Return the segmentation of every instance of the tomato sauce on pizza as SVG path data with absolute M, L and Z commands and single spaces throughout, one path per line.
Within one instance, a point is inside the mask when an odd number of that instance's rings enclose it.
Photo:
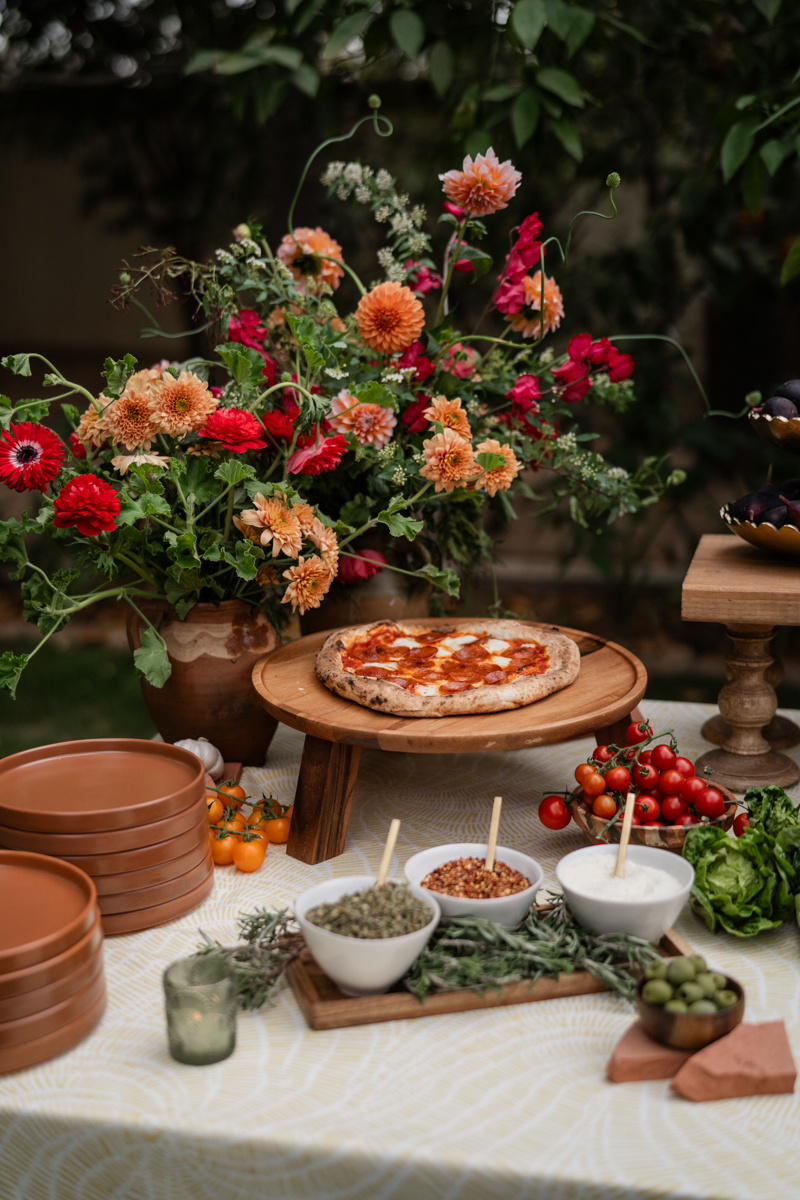
M 522 675 L 538 675 L 546 673 L 551 665 L 547 648 L 532 640 L 499 638 L 491 635 L 423 632 L 415 636 L 378 627 L 372 629 L 342 651 L 341 667 L 344 672 L 360 677 L 380 679 L 420 696 L 447 695 L 510 682 Z

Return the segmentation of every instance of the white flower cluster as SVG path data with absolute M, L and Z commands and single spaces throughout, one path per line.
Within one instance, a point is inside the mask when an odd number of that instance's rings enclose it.
M 410 236 L 409 241 L 409 248 L 412 254 L 417 255 L 423 254 L 428 248 L 428 242 L 426 236 L 420 233 L 415 233 Z
M 405 382 L 405 373 L 403 372 L 389 370 L 381 375 L 382 382 L 389 383 L 399 383 L 401 384 Z
M 385 168 L 378 171 L 376 178 L 376 186 L 379 192 L 389 191 L 393 185 L 393 180 L 391 175 Z
M 390 219 L 392 212 L 391 208 L 387 205 L 383 205 L 375 212 L 375 220 L 379 223 L 384 223 Z
M 471 415 L 477 415 L 480 410 L 480 403 L 477 399 L 473 397 L 466 402 L 465 407 L 466 411 Z
M 630 477 L 628 471 L 621 467 L 615 466 L 606 469 L 605 473 L 609 479 L 616 480 L 626 480 Z
M 324 374 L 336 380 L 340 380 L 346 377 L 347 372 L 338 368 L 324 368 Z
M 226 250 L 222 249 L 217 249 L 215 252 L 215 257 L 221 262 L 231 262 L 235 261 L 233 254 Z
M 371 193 L 368 187 L 367 187 L 362 184 L 356 187 L 355 192 L 355 197 L 358 202 L 363 204 L 368 203 L 371 199 Z
M 415 225 L 419 227 L 423 224 L 426 218 L 426 208 L 422 205 L 416 205 L 411 212 L 411 218 Z
M 578 446 L 576 434 L 569 432 L 559 436 L 556 442 L 557 448 L 566 454 L 572 454 L 577 452 Z
M 389 272 L 396 263 L 392 250 L 386 246 L 377 251 L 377 258 L 380 265 L 385 271 Z
M 249 253 L 257 257 L 261 255 L 261 248 L 255 241 L 248 237 L 244 237 L 238 242 L 238 246 Z
M 396 485 L 402 485 L 406 483 L 408 477 L 407 473 L 402 465 L 399 465 L 391 477 L 391 482 Z
M 414 229 L 414 225 L 410 216 L 404 212 L 399 212 L 391 219 L 391 229 L 395 234 L 409 233 Z
M 554 357 L 554 352 L 552 347 L 548 347 L 541 353 L 539 361 L 542 366 L 545 366 L 552 362 Z
M 321 183 L 325 186 L 329 186 L 338 180 L 344 170 L 345 166 L 344 162 L 338 161 L 330 162 L 325 171 L 321 177 Z
M 389 442 L 376 451 L 376 456 L 377 460 L 381 465 L 385 465 L 394 458 L 395 450 L 395 443 Z

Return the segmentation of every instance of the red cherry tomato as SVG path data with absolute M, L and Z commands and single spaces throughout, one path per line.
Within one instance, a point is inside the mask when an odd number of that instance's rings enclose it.
M 733 828 L 736 838 L 741 837 L 745 829 L 750 827 L 749 816 L 746 811 L 740 811 L 737 815 L 733 823 Z
M 664 828 L 663 823 L 658 821 L 648 821 L 643 823 L 643 828 Z
M 584 777 L 582 784 L 584 792 L 591 796 L 595 796 L 599 795 L 605 791 L 606 785 L 605 778 L 600 774 L 595 772 Z
M 661 792 L 665 795 L 671 795 L 678 794 L 684 783 L 684 776 L 678 771 L 673 768 L 662 771 L 658 785 Z
M 714 819 L 723 816 L 725 811 L 725 802 L 722 794 L 715 789 L 711 788 L 706 788 L 695 798 L 695 808 L 700 815 Z
M 667 795 L 661 803 L 661 815 L 668 824 L 677 824 L 677 818 L 683 815 L 688 811 L 686 802 L 680 795 Z
M 609 761 L 613 756 L 607 745 L 598 745 L 594 751 L 592 756 L 596 762 L 605 763 Z
M 679 771 L 685 778 L 689 778 L 693 776 L 695 771 L 693 763 L 685 757 L 677 756 L 672 769 Z
M 679 826 L 694 826 L 699 824 L 699 818 L 694 813 L 689 812 L 677 818 L 675 824 Z
M 553 830 L 559 830 L 565 828 L 570 822 L 572 818 L 571 810 L 562 796 L 551 795 L 544 798 L 539 805 L 539 818 L 546 828 Z
M 650 764 L 652 759 L 652 751 L 648 749 L 643 751 L 639 755 L 638 762 L 642 764 Z
M 635 784 L 644 790 L 648 790 L 657 786 L 659 778 L 658 772 L 652 765 L 637 763 L 632 770 L 632 778 Z
M 637 745 L 649 739 L 652 735 L 652 728 L 645 722 L 638 722 L 629 725 L 627 731 L 627 741 L 629 745 Z
M 613 797 L 605 793 L 595 797 L 592 807 L 593 814 L 604 819 L 609 819 L 614 816 L 617 811 L 617 804 Z
M 681 795 L 686 802 L 693 805 L 698 794 L 705 790 L 707 785 L 702 779 L 695 777 L 690 777 L 683 780 L 679 790 Z
M 625 791 L 629 788 L 631 776 L 629 771 L 623 767 L 619 766 L 611 769 L 606 772 L 605 777 L 606 788 L 611 791 L 616 792 L 621 792 Z
M 576 768 L 574 774 L 575 779 L 578 784 L 582 785 L 585 777 L 591 774 L 594 774 L 596 769 L 587 763 L 583 763 Z
M 658 801 L 652 796 L 643 794 L 638 796 L 635 802 L 634 810 L 643 825 L 655 820 L 659 816 L 660 808 Z
M 658 771 L 666 771 L 674 766 L 676 758 L 675 754 L 668 745 L 663 744 L 659 744 L 652 749 L 651 763 Z
M 639 818 L 634 811 L 631 817 L 631 826 L 640 826 L 641 822 Z

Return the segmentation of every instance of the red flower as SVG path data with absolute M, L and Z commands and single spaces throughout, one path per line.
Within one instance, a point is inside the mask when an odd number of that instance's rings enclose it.
M 209 392 L 213 397 L 217 399 L 221 399 L 223 395 L 223 391 L 221 387 L 214 386 L 209 387 Z
M 232 315 L 229 321 L 227 335 L 229 341 L 236 342 L 257 350 L 261 353 L 265 364 L 262 374 L 267 380 L 269 387 L 276 383 L 277 365 L 270 355 L 264 349 L 262 343 L 267 333 L 266 327 L 262 325 L 258 313 L 253 310 L 246 309 L 239 311 L 238 315 Z
M 518 228 L 518 238 L 510 257 L 519 261 L 526 271 L 535 265 L 540 265 L 540 257 L 541 243 L 538 239 L 543 229 L 543 225 L 537 212 L 525 218 Z
M 567 403 L 575 403 L 581 400 L 588 392 L 591 388 L 592 384 L 590 379 L 586 378 L 578 381 L 565 388 L 560 398 Z
M 571 384 L 588 377 L 589 370 L 586 364 L 569 359 L 564 364 L 552 370 L 552 374 L 556 377 L 557 381 L 562 384 Z
M 444 210 L 460 220 L 464 214 L 464 210 L 452 202 L 446 200 L 441 204 Z
M 37 490 L 43 491 L 47 484 L 59 473 L 64 457 L 64 446 L 60 439 L 43 425 L 30 422 L 24 422 L 10 426 L 10 430 L 0 432 L 0 480 L 17 492 Z
M 425 381 L 436 369 L 433 361 L 424 355 L 425 347 L 421 341 L 415 341 L 404 351 L 398 361 L 398 368 L 415 367 L 414 381 L 420 383 Z
M 102 532 L 112 532 L 115 528 L 114 517 L 120 512 L 120 502 L 114 490 L 107 482 L 90 473 L 73 477 L 64 487 L 54 501 L 55 511 L 54 524 L 58 529 L 76 526 L 79 533 L 92 538 Z
M 318 444 L 314 441 L 308 446 L 295 450 L 288 460 L 286 466 L 287 472 L 293 474 L 302 474 L 317 475 L 338 465 L 348 447 L 347 441 L 343 435 L 337 434 L 331 437 L 322 438 Z
M 264 426 L 274 438 L 290 441 L 293 435 L 295 424 L 299 410 L 296 405 L 288 411 L 277 409 L 262 414 L 261 419 Z
M 345 557 L 346 551 L 339 559 L 336 579 L 341 583 L 347 585 L 352 585 L 367 579 L 382 571 L 383 565 L 387 563 L 386 559 L 380 552 L 370 549 L 357 551 L 361 558 Z M 362 561 L 369 558 L 370 562 Z
M 570 340 L 568 348 L 568 355 L 570 359 L 576 362 L 583 362 L 589 357 L 592 346 L 592 341 L 590 333 L 584 333 L 575 336 Z
M 198 431 L 200 437 L 221 443 L 226 449 L 238 454 L 244 453 L 248 450 L 264 450 L 267 444 L 262 440 L 263 430 L 261 424 L 253 414 L 237 408 L 220 408 L 210 414 L 204 428 Z
M 526 405 L 530 409 L 533 401 L 540 399 L 540 389 L 538 377 L 531 374 L 523 374 L 518 377 L 516 382 L 512 389 L 506 393 L 506 398 L 511 400 L 520 406 Z M 538 404 L 536 407 L 538 412 Z
M 74 458 L 78 460 L 85 460 L 87 456 L 85 445 L 78 439 L 77 433 L 74 432 L 69 435 L 69 445 Z
M 407 279 L 407 284 L 417 295 L 424 295 L 433 289 L 441 288 L 441 277 L 422 264 L 413 260 L 408 260 L 405 264 L 405 272 L 413 272 Z
M 517 277 L 508 275 L 500 277 L 500 283 L 494 301 L 495 307 L 501 312 L 508 315 L 519 313 L 525 301 L 523 280 L 524 274 Z
M 604 364 L 608 361 L 609 356 L 617 353 L 608 338 L 605 337 L 592 344 L 588 357 L 591 362 L 596 365 Z
M 507 258 L 505 267 L 498 280 L 499 285 L 494 302 L 496 309 L 505 314 L 515 314 L 520 311 L 524 303 L 524 290 L 522 280 L 528 270 L 533 266 L 540 263 L 542 244 L 538 239 L 543 227 L 537 212 L 528 216 L 517 229 L 518 236 L 515 244 Z
M 408 428 L 409 433 L 418 433 L 424 431 L 428 425 L 428 420 L 423 414 L 425 409 L 430 405 L 430 397 L 423 394 L 418 396 L 417 400 L 411 403 L 403 414 L 403 422 Z
M 607 360 L 609 369 L 609 377 L 611 382 L 620 382 L 630 377 L 634 369 L 634 360 L 631 355 L 618 352 L 612 349 L 612 354 L 608 356 Z
M 473 273 L 474 268 L 471 260 L 467 258 L 462 259 L 458 259 L 453 266 L 454 271 L 461 273 Z M 468 248 L 465 243 L 462 242 L 458 249 Z

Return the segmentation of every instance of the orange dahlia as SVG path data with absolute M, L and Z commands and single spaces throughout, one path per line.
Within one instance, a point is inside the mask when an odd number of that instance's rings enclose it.
M 321 284 L 325 283 L 335 290 L 344 274 L 342 267 L 342 247 L 321 228 L 298 227 L 290 234 L 284 235 L 277 252 L 279 260 L 289 268 L 301 291 L 305 293 L 307 286 L 311 292 L 317 292 Z
M 529 311 L 522 310 L 517 313 L 507 315 L 506 320 L 512 321 L 512 329 L 521 333 L 525 337 L 539 338 L 541 334 L 540 318 L 533 316 L 531 310 L 539 313 L 542 296 L 542 282 L 541 271 L 537 271 L 533 277 L 526 275 L 522 280 L 524 292 L 524 304 Z M 563 300 L 559 287 L 552 278 L 545 277 L 544 288 L 544 325 L 545 333 L 551 332 L 557 329 L 564 314 Z
M 101 446 L 109 437 L 109 431 L 105 421 L 106 414 L 98 412 L 94 405 L 90 405 L 81 416 L 76 432 L 77 439 L 85 446 L 91 445 L 95 447 Z M 108 404 L 108 397 L 100 396 L 97 404 L 102 408 Z
M 337 575 L 339 554 L 338 545 L 338 538 L 332 529 L 324 525 L 316 516 L 308 533 L 309 538 L 320 551 L 323 562 L 329 570 L 332 578 Z
M 112 441 L 118 445 L 122 445 L 129 450 L 141 448 L 147 451 L 159 431 L 159 423 L 155 408 L 161 377 L 161 369 L 153 368 L 134 373 L 129 379 L 120 397 L 111 403 L 101 417 Z
M 266 499 L 261 493 L 257 493 L 254 498 L 255 509 L 243 510 L 238 517 L 234 517 L 234 524 L 247 539 L 267 546 L 272 542 L 272 557 L 282 552 L 292 557 L 296 557 L 302 549 L 302 535 L 298 519 L 291 508 L 287 507 L 281 500 L 276 498 Z
M 313 507 L 305 503 L 293 504 L 292 510 L 293 514 L 298 518 L 301 530 L 304 534 L 308 534 L 312 527 L 313 523 L 316 519 Z
M 475 488 L 483 489 L 492 497 L 500 490 L 507 490 L 515 477 L 519 474 L 520 464 L 511 447 L 507 444 L 501 445 L 496 439 L 487 439 L 477 446 L 477 452 L 487 452 L 497 454 L 504 458 L 506 464 L 484 473 L 475 481 Z
M 389 354 L 394 354 L 407 348 L 419 337 L 424 325 L 424 310 L 421 302 L 409 288 L 393 280 L 378 285 L 360 299 L 355 315 L 362 340 L 371 349 Z
M 461 171 L 453 170 L 439 176 L 443 183 L 443 190 L 450 200 L 471 215 L 485 216 L 505 208 L 519 186 L 522 174 L 515 170 L 509 159 L 501 164 L 493 149 L 489 148 L 485 155 L 477 155 L 474 160 L 469 156 L 464 158 Z
M 283 572 L 283 578 L 290 580 L 281 603 L 291 603 L 293 608 L 300 611 L 301 616 L 307 609 L 319 607 L 332 582 L 332 576 L 328 567 L 319 556 L 313 555 L 306 559 L 300 557 L 297 564 Z
M 378 448 L 387 445 L 397 421 L 392 409 L 382 405 L 371 403 L 361 403 L 344 388 L 337 396 L 332 399 L 328 422 L 335 431 L 341 434 L 352 432 L 360 444 L 371 444 Z
M 460 398 L 447 399 L 444 395 L 433 398 L 429 407 L 425 408 L 423 414 L 431 424 L 437 422 L 450 429 L 468 440 L 472 434 L 467 416 L 461 406 Z
M 191 372 L 184 371 L 176 378 L 169 373 L 164 374 L 155 401 L 156 412 L 161 425 L 161 431 L 173 437 L 181 437 L 202 427 L 211 413 L 218 407 L 219 401 L 209 393 L 208 384 Z
M 445 428 L 443 434 L 438 434 L 423 443 L 423 451 L 426 464 L 419 470 L 422 476 L 435 482 L 435 492 L 443 491 L 452 492 L 455 487 L 465 486 L 478 474 L 480 469 L 475 462 L 471 445 L 467 440 L 449 428 Z

